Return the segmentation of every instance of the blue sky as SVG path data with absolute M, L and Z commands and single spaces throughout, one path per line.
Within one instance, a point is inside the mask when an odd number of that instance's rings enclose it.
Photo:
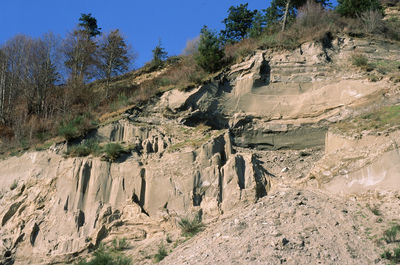
M 230 6 L 249 2 L 249 9 L 264 9 L 269 6 L 270 0 L 254 0 L 248 1 L 228 0 L 147 0 L 36 0 L 1 0 L 0 31 L 0 45 L 17 34 L 23 34 L 34 37 L 38 37 L 50 31 L 64 37 L 66 33 L 72 30 L 77 23 L 81 13 L 90 13 L 97 18 L 99 26 L 106 32 L 117 28 L 123 33 L 138 55 L 135 66 L 139 67 L 151 59 L 151 51 L 157 44 L 160 38 L 162 45 L 167 51 L 169 55 L 179 55 L 184 48 L 187 40 L 194 38 L 198 35 L 203 25 L 208 25 L 211 29 L 219 30 L 223 27 L 221 22 L 227 15 L 227 11 Z

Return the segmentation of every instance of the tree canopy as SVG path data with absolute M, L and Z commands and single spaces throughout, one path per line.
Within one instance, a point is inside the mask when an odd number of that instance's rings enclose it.
M 267 24 L 270 25 L 278 22 L 282 20 L 283 20 L 285 14 L 286 8 L 287 7 L 288 7 L 287 14 L 287 19 L 290 20 L 295 18 L 297 14 L 297 11 L 299 8 L 307 3 L 307 0 L 272 0 L 270 7 L 267 8 L 266 11 Z M 320 4 L 324 7 L 328 6 L 330 5 L 329 0 L 314 0 L 315 2 Z M 359 0 L 362 1 L 364 0 Z
M 379 1 L 380 0 L 338 0 L 337 12 L 343 16 L 350 17 L 355 17 L 359 16 L 364 12 L 372 10 L 375 10 L 382 11 L 382 7 Z
M 225 30 L 222 30 L 221 33 L 222 36 L 225 41 L 239 41 L 247 36 L 249 32 L 249 30 L 252 26 L 253 20 L 257 13 L 257 10 L 252 11 L 248 9 L 248 3 L 244 4 L 240 4 L 238 7 L 232 6 L 228 9 L 229 16 L 222 21 L 225 25 Z
M 92 17 L 91 13 L 87 14 L 82 13 L 80 18 L 79 19 L 80 22 L 79 25 L 80 26 L 92 37 L 94 37 L 101 34 L 101 28 L 98 27 L 96 18 Z
M 210 31 L 206 25 L 201 30 L 200 40 L 198 47 L 198 52 L 195 57 L 197 64 L 207 72 L 214 72 L 220 69 L 222 65 L 222 61 L 224 57 L 224 52 L 221 46 L 221 42 L 217 36 L 215 32 Z
M 164 48 L 162 47 L 161 43 L 160 39 L 156 47 L 152 50 L 153 56 L 152 63 L 154 66 L 158 66 L 162 64 L 163 61 L 167 59 L 167 56 L 168 54 Z

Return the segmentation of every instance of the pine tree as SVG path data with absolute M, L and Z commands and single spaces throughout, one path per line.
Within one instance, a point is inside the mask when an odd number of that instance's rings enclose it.
M 257 10 L 252 11 L 248 10 L 248 4 L 240 4 L 238 7 L 232 6 L 229 9 L 229 16 L 222 21 L 225 25 L 225 30 L 220 31 L 223 37 L 224 41 L 230 42 L 234 42 L 239 41 L 243 39 L 248 35 L 249 31 L 253 24 L 253 20 L 257 13 Z
M 80 26 L 91 36 L 89 37 L 94 37 L 101 34 L 101 28 L 98 27 L 96 18 L 92 17 L 91 13 L 87 14 L 82 13 L 80 18 L 79 19 L 80 22 L 79 25 Z
M 153 56 L 151 63 L 152 67 L 153 68 L 157 68 L 163 65 L 164 60 L 168 59 L 167 58 L 168 52 L 167 54 L 166 50 L 162 47 L 160 39 L 156 47 L 152 50 Z
M 195 59 L 198 65 L 206 71 L 211 73 L 217 71 L 222 67 L 222 63 L 224 56 L 224 52 L 221 46 L 221 42 L 215 33 L 209 30 L 207 26 L 204 26 L 201 31 L 200 40 L 198 48 L 198 52 L 195 56 Z

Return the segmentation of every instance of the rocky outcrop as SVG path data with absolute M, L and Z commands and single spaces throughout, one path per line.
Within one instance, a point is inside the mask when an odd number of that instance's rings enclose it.
M 182 122 L 191 126 L 203 122 L 215 128 L 230 128 L 235 145 L 269 150 L 284 149 L 298 149 L 323 146 L 327 124 L 350 117 L 354 109 L 362 105 L 382 101 L 385 94 L 392 85 L 387 79 L 376 82 L 370 82 L 365 74 L 355 71 L 345 71 L 351 67 L 350 58 L 356 53 L 365 53 L 373 59 L 380 60 L 400 58 L 393 45 L 389 43 L 362 40 L 345 37 L 334 38 L 327 36 L 326 41 L 318 43 L 306 43 L 294 51 L 258 51 L 243 62 L 231 67 L 227 73 L 223 73 L 201 86 L 188 92 L 171 91 L 164 94 L 157 106 L 158 110 L 166 109 L 179 114 Z
M 19 164 L 17 172 L 12 159 L 0 162 L 4 168 L 9 168 L 0 174 L 1 179 L 15 178 L 18 182 L 18 188 L 11 192 L 6 193 L 1 202 L 2 238 L 13 241 L 13 253 L 16 264 L 40 263 L 46 255 L 56 256 L 79 252 L 92 246 L 96 246 L 109 235 L 113 233 L 114 227 L 123 225 L 123 216 L 130 216 L 134 219 L 157 220 L 171 216 L 182 216 L 193 210 L 201 210 L 205 219 L 214 217 L 223 211 L 229 211 L 242 202 L 255 201 L 259 198 L 265 196 L 269 188 L 269 177 L 252 155 L 235 153 L 232 149 L 229 133 L 220 133 L 203 142 L 199 148 L 188 147 L 184 150 L 172 152 L 167 149 L 179 140 L 149 126 L 140 126 L 124 120 L 100 128 L 94 136 L 103 141 L 117 141 L 135 145 L 131 154 L 114 164 L 94 157 L 78 158 L 65 158 L 51 151 L 27 153 L 14 161 Z M 143 229 L 142 241 L 150 234 Z M 23 176 L 19 172 L 27 172 Z M 175 129 L 181 128 L 177 124 Z
M 326 143 L 325 154 L 323 158 L 315 164 L 308 177 L 316 181 L 319 187 L 328 190 L 332 193 L 351 194 L 364 194 L 370 192 L 396 192 L 400 191 L 400 178 L 399 169 L 400 157 L 398 147 L 398 143 L 400 140 L 400 135 L 399 130 L 382 135 L 366 135 L 354 138 L 333 132 L 329 132 L 326 137 Z

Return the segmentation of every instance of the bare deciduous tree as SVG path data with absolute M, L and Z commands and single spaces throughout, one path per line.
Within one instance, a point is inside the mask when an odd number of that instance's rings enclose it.
M 134 56 L 129 53 L 130 49 L 118 29 L 113 31 L 108 34 L 104 35 L 100 42 L 99 47 L 99 68 L 100 76 L 106 79 L 106 99 L 109 95 L 109 84 L 112 77 L 126 72 L 128 71 L 131 60 Z

